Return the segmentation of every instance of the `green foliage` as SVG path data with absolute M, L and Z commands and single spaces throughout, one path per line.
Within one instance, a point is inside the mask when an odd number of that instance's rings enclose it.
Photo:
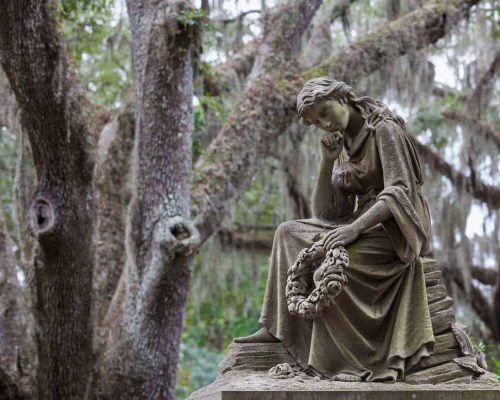
M 440 109 L 436 107 L 424 106 L 418 110 L 417 115 L 413 118 L 412 124 L 417 134 L 430 130 L 431 134 L 431 143 L 439 150 L 444 148 L 448 142 L 448 138 L 443 133 L 442 127 L 444 119 L 441 114 Z
M 496 343 L 490 343 L 485 340 L 473 338 L 470 338 L 474 346 L 475 346 L 485 354 L 487 365 L 488 363 L 488 369 L 492 372 L 496 374 L 498 380 L 500 381 L 500 356 L 498 353 L 498 349 Z
M 185 398 L 193 391 L 214 381 L 217 366 L 223 356 L 223 352 L 235 337 L 248 335 L 258 329 L 258 320 L 267 278 L 268 262 L 268 255 L 243 252 L 224 251 L 218 243 L 218 239 L 213 239 L 197 256 L 188 300 L 185 312 L 184 331 L 182 337 L 181 356 L 178 369 L 177 392 L 179 398 Z
M 15 134 L 6 128 L 0 126 L 0 175 L 3 179 L 0 179 L 0 205 L 4 214 L 9 230 L 12 234 L 13 230 L 12 215 L 14 207 L 13 200 L 13 189 L 16 161 L 16 144 L 17 142 Z
M 280 205 L 282 201 L 281 187 L 283 176 L 279 171 L 277 166 L 272 166 L 269 170 L 270 174 L 266 177 L 259 175 L 254 178 L 242 197 L 235 211 L 234 219 L 236 223 L 266 226 L 275 226 L 286 219 L 285 210 Z
M 415 128 L 417 132 L 421 132 L 427 129 L 434 131 L 438 130 L 441 126 L 443 122 L 443 117 L 440 112 L 440 110 L 435 107 L 425 106 L 420 108 L 415 118 L 414 123 Z
M 200 9 L 193 8 L 189 9 L 183 9 L 177 17 L 177 20 L 180 24 L 184 26 L 184 27 L 193 26 L 199 23 L 206 15 L 205 11 Z
M 181 343 L 180 351 L 179 366 L 177 373 L 176 397 L 179 399 L 185 399 L 195 390 L 206 385 L 215 379 L 217 370 L 217 366 L 223 357 L 222 353 L 216 350 L 201 347 L 192 341 Z
M 69 48 L 70 55 L 84 84 L 90 99 L 95 103 L 107 106 L 117 106 L 123 102 L 124 94 L 130 83 L 130 43 L 128 21 L 123 10 L 118 9 L 116 0 L 86 0 L 82 1 L 72 0 L 62 0 L 61 5 L 61 15 L 62 29 Z
M 204 149 L 202 144 L 206 141 L 206 137 L 211 133 L 206 130 L 207 122 L 214 119 L 223 122 L 227 122 L 227 117 L 228 111 L 226 106 L 221 99 L 209 96 L 197 96 L 198 101 L 194 106 L 194 130 L 192 147 L 193 153 L 195 158 L 201 155 Z
M 228 111 L 224 104 L 220 99 L 216 97 L 206 96 L 199 96 L 199 104 L 195 108 L 195 113 L 199 111 L 201 118 L 199 128 L 204 123 L 206 115 L 206 110 L 210 110 L 214 113 L 215 117 L 223 122 L 227 122 L 228 118 Z
M 498 4 L 493 4 L 487 15 L 487 19 L 491 22 L 491 35 L 492 39 L 497 40 L 500 38 L 500 4 L 496 3 Z

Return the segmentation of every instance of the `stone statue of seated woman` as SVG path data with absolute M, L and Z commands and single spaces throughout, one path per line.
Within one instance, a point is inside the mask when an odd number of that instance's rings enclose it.
M 349 85 L 328 76 L 308 80 L 296 98 L 298 114 L 306 125 L 314 125 L 327 132 L 320 140 L 321 161 L 312 199 L 313 218 L 285 222 L 278 226 L 275 234 L 265 295 L 260 319 L 261 329 L 249 336 L 235 339 L 235 343 L 265 343 L 280 342 L 302 368 L 314 371 L 319 375 L 333 379 L 393 382 L 404 379 L 408 371 L 433 354 L 435 343 L 422 260 L 431 250 L 431 228 L 429 210 L 421 189 L 423 182 L 422 171 L 414 145 L 403 120 L 382 103 L 369 97 L 357 97 Z M 304 251 L 319 251 L 320 260 L 312 263 L 313 269 L 329 263 L 324 258 L 330 253 L 329 272 L 316 273 L 300 284 L 299 264 L 305 259 Z M 300 301 L 291 295 L 309 286 L 308 290 L 316 290 L 313 300 L 300 297 Z M 336 279 L 333 285 L 321 284 L 329 273 L 329 282 Z M 318 299 L 321 293 L 327 293 L 320 304 Z

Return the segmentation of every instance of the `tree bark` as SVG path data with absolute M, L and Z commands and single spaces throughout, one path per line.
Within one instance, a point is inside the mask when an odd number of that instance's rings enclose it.
M 23 307 L 23 294 L 17 277 L 15 257 L 13 251 L 13 244 L 8 233 L 2 212 L 0 210 L 0 350 L 0 393 L 10 393 L 7 398 L 21 398 L 32 390 L 33 378 L 34 359 L 28 360 L 27 355 L 34 355 L 28 352 L 30 338 L 26 332 L 26 322 Z M 6 386 L 2 391 L 2 385 Z
M 9 82 L 2 69 L 0 67 L 0 127 L 5 126 L 11 129 L 18 126 L 17 120 L 17 113 L 18 109 L 14 94 L 10 88 Z
M 31 288 L 33 292 L 34 314 L 37 325 L 37 339 L 39 362 L 43 367 L 38 369 L 38 394 L 40 398 L 80 399 L 85 397 L 92 358 L 92 332 L 90 318 L 93 263 L 93 250 L 92 239 L 94 216 L 94 201 L 92 187 L 93 161 L 91 155 L 91 136 L 86 127 L 86 119 L 81 92 L 74 81 L 65 50 L 57 31 L 56 1 L 28 1 L 0 0 L 0 59 L 19 107 L 22 126 L 29 136 L 38 180 L 38 185 L 30 208 L 30 226 L 37 242 L 35 252 Z
M 494 286 L 496 282 L 497 278 L 497 271 L 494 269 L 476 266 L 472 266 L 471 271 L 472 269 L 472 277 L 482 283 L 488 285 Z
M 199 237 L 189 218 L 191 155 L 191 138 L 193 127 L 193 63 L 197 50 L 200 20 L 185 20 L 193 10 L 187 1 L 175 0 L 156 2 L 144 0 L 127 2 L 133 37 L 132 45 L 134 62 L 135 118 L 134 188 L 127 225 L 127 263 L 124 278 L 123 315 L 119 317 L 119 329 L 112 329 L 108 343 L 105 378 L 101 387 L 106 398 L 140 398 L 173 399 L 175 395 L 175 380 L 182 322 L 182 313 L 187 294 L 193 253 Z
M 302 34 L 322 1 L 298 1 L 294 0 L 267 16 L 263 42 L 244 91 L 234 108 L 229 120 L 196 165 L 193 182 L 193 206 L 192 211 L 196 218 L 197 227 L 203 242 L 219 228 L 223 217 L 229 210 L 233 201 L 237 199 L 261 165 L 277 135 L 286 129 L 295 114 L 294 106 L 298 83 L 292 81 L 297 78 L 297 66 L 292 64 L 299 47 Z
M 11 376 L 6 373 L 0 368 L 0 392 L 2 395 L 2 399 L 7 400 L 29 400 L 33 398 L 27 393 L 20 388 L 17 382 L 12 379 Z
M 471 284 L 469 294 L 470 298 L 470 302 L 473 309 L 492 333 L 494 336 L 495 332 L 495 328 L 493 311 L 487 299 L 481 291 L 481 290 Z M 460 271 L 456 268 L 445 262 L 441 264 L 443 272 L 451 277 L 451 281 L 456 283 L 463 293 L 467 293 L 465 283 Z
M 470 194 L 477 199 L 485 203 L 490 207 L 494 209 L 500 208 L 500 187 L 488 185 L 477 178 L 473 179 L 469 176 L 457 171 L 436 152 L 427 146 L 423 144 L 414 136 L 412 138 L 419 154 L 425 162 L 429 164 L 432 168 L 448 178 L 455 186 L 459 191 L 463 190 Z
M 241 87 L 245 77 L 251 72 L 260 44 L 257 40 L 249 43 L 244 46 L 228 60 L 224 63 L 215 67 L 210 67 L 207 63 L 203 69 L 206 70 L 203 81 L 204 93 L 210 96 L 219 96 L 225 93 L 231 92 L 235 88 Z
M 481 118 L 482 110 L 489 97 L 493 85 L 491 84 L 499 70 L 500 66 L 500 51 L 497 51 L 491 64 L 486 72 L 482 76 L 470 97 L 468 98 L 466 108 L 472 116 L 478 119 Z
M 18 126 L 17 133 L 17 152 L 16 169 L 13 189 L 15 202 L 14 209 L 14 219 L 16 227 L 16 234 L 19 245 L 20 263 L 25 276 L 29 276 L 31 269 L 31 258 L 34 245 L 34 241 L 29 226 L 29 220 L 28 213 L 30 201 L 36 185 L 35 172 L 30 161 L 31 154 L 25 133 Z
M 98 201 L 96 251 L 96 264 L 94 278 L 94 304 L 96 316 L 96 329 L 100 325 L 111 301 L 126 262 L 125 238 L 126 218 L 126 210 L 130 197 L 130 188 L 128 183 L 131 173 L 131 162 L 134 137 L 134 123 L 133 112 L 130 105 L 126 105 L 101 131 L 97 148 L 97 155 L 95 179 Z
M 347 83 L 353 82 L 360 77 L 372 73 L 382 65 L 388 64 L 393 60 L 411 50 L 418 50 L 435 43 L 449 32 L 457 23 L 468 15 L 470 10 L 480 0 L 452 0 L 450 1 L 429 1 L 420 8 L 384 25 L 366 37 L 342 49 L 318 66 L 311 69 L 304 74 L 307 79 L 317 76 L 329 75 Z

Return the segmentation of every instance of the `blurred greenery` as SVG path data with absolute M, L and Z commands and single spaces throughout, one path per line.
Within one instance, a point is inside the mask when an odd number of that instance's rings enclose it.
M 13 232 L 13 219 L 12 221 L 14 207 L 13 200 L 13 190 L 16 162 L 16 153 L 17 139 L 15 133 L 5 127 L 0 126 L 0 175 L 3 179 L 0 179 L 0 205 L 4 214 L 9 231 Z
M 475 346 L 485 354 L 487 365 L 488 363 L 488 370 L 496 374 L 498 380 L 500 381 L 500 348 L 496 343 L 492 343 L 482 339 L 478 339 L 471 336 L 471 340 L 474 346 Z
M 128 22 L 123 3 L 117 0 L 62 0 L 61 7 L 62 30 L 66 39 L 71 57 L 77 68 L 82 82 L 85 86 L 89 99 L 100 105 L 115 107 L 123 103 L 124 96 L 130 84 L 130 32 Z
M 260 253 L 224 250 L 216 238 L 211 240 L 197 256 L 195 263 L 188 302 L 185 311 L 185 327 L 182 337 L 182 343 L 177 382 L 177 397 L 184 398 L 194 390 L 206 385 L 214 380 L 218 364 L 222 359 L 223 353 L 234 337 L 247 335 L 258 329 L 258 320 L 267 277 L 269 255 Z

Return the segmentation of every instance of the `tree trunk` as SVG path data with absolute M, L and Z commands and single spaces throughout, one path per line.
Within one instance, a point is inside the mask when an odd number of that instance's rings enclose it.
M 193 252 L 198 243 L 198 235 L 189 219 L 190 195 L 191 145 L 193 126 L 193 66 L 199 32 L 200 19 L 185 20 L 193 10 L 187 1 L 174 0 L 157 3 L 145 0 L 127 2 L 133 36 L 135 112 L 134 192 L 129 212 L 127 235 L 127 264 L 121 287 L 124 292 L 121 316 L 116 316 L 120 323 L 111 328 L 111 338 L 108 342 L 107 359 L 104 366 L 106 371 L 102 384 L 103 395 L 108 398 L 130 398 L 173 399 L 175 395 L 175 381 L 184 304 L 187 296 Z
M 17 278 L 15 257 L 13 251 L 13 244 L 8 234 L 3 215 L 0 210 L 0 350 L 0 393 L 11 392 L 11 397 L 21 397 L 31 390 L 33 374 L 34 360 L 27 360 L 28 343 L 30 338 L 26 332 L 26 322 L 23 309 L 22 296 L 22 290 Z M 2 384 L 5 386 L 2 391 Z
M 126 210 L 130 197 L 130 189 L 128 183 L 131 173 L 131 163 L 134 135 L 134 122 L 133 113 L 130 106 L 126 105 L 124 109 L 115 116 L 102 129 L 97 147 L 97 154 L 95 180 L 98 197 L 97 233 L 96 244 L 96 263 L 94 281 L 94 303 L 97 329 L 102 321 L 115 291 L 126 261 L 125 241 L 126 215 Z
M 28 1 L 0 0 L 0 59 L 19 107 L 22 125 L 29 137 L 37 174 L 38 184 L 30 209 L 30 226 L 36 242 L 31 289 L 33 294 L 34 314 L 37 326 L 37 342 L 40 367 L 37 372 L 39 398 L 78 399 L 85 398 L 92 359 L 92 334 L 90 314 L 93 266 L 93 249 L 92 240 L 94 216 L 94 201 L 92 187 L 93 160 L 90 156 L 91 136 L 86 127 L 86 116 L 81 106 L 82 100 L 81 92 L 74 82 L 65 51 L 57 31 L 56 6 L 55 1 Z

